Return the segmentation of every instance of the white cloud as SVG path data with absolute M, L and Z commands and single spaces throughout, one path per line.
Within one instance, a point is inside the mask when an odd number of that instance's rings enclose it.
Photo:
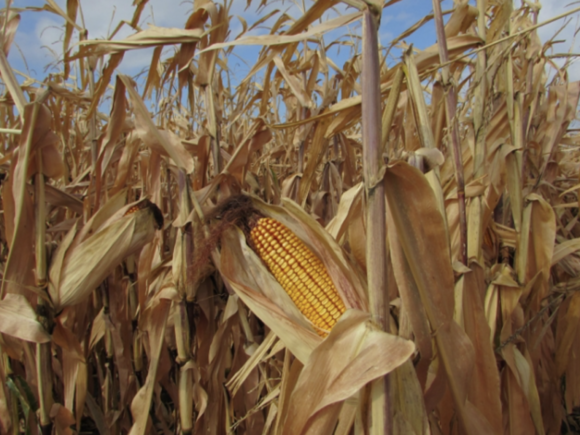
M 62 57 L 65 20 L 59 16 L 45 11 L 39 12 L 26 12 L 21 13 L 21 21 L 15 40 L 16 47 L 10 52 L 9 60 L 16 69 L 25 70 L 26 66 L 22 60 L 23 55 L 32 75 L 41 80 L 46 75 L 45 67 L 50 64 L 56 64 Z M 103 39 L 108 37 L 121 21 L 131 22 L 135 9 L 132 0 L 80 0 L 80 9 L 77 14 L 77 23 L 86 27 L 90 39 Z M 150 0 L 142 11 L 139 24 L 144 29 L 150 24 L 166 27 L 174 27 L 183 28 L 193 8 L 193 2 L 180 0 Z M 149 64 L 151 53 L 144 50 L 136 50 L 126 54 L 119 69 L 124 72 L 133 73 Z M 128 24 L 124 24 L 119 32 L 115 35 L 115 39 L 123 38 L 135 32 Z M 34 6 L 39 7 L 44 3 L 37 0 L 31 0 L 27 2 L 17 2 L 16 7 Z M 55 0 L 62 10 L 66 11 L 66 0 Z M 78 32 L 74 33 L 71 44 L 78 42 Z
M 547 54 L 571 53 L 580 53 L 580 35 L 576 38 L 574 34 L 580 25 L 580 13 L 579 12 L 539 28 L 538 33 L 542 42 L 545 43 L 552 39 L 557 34 L 555 40 L 560 42 L 552 47 Z M 538 22 L 541 23 L 564 13 L 578 7 L 578 3 L 573 4 L 562 0 L 548 0 L 543 2 L 538 18 Z M 580 80 L 580 62 L 576 61 L 570 64 L 568 68 L 569 80 L 573 81 Z M 559 66 L 563 66 L 568 59 L 563 58 L 554 60 Z

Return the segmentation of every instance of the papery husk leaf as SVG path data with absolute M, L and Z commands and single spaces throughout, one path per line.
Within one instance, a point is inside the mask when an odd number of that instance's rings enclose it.
M 102 227 L 96 232 L 90 235 L 83 241 L 67 250 L 62 265 L 62 270 L 56 270 L 54 266 L 50 270 L 51 285 L 49 287 L 50 296 L 57 310 L 80 302 L 89 295 L 124 258 L 140 250 L 143 246 L 151 241 L 155 233 L 156 222 L 151 208 L 147 207 L 134 213 L 124 216 L 114 217 L 115 220 Z M 133 203 L 123 208 L 122 212 L 138 203 Z
M 306 362 L 311 352 L 319 343 L 321 339 L 316 333 L 313 327 L 301 313 L 280 285 L 253 251 L 247 245 L 245 237 L 241 231 L 236 232 L 227 231 L 222 239 L 222 249 L 219 269 L 223 277 L 251 311 L 270 327 L 292 353 L 301 361 Z
M 7 294 L 5 298 L 0 301 L 0 332 L 26 341 L 37 343 L 46 343 L 52 339 L 48 333 L 38 321 L 34 310 L 23 295 L 17 294 Z
M 315 336 L 314 328 L 302 314 L 263 263 L 247 244 L 244 233 L 229 231 L 224 234 L 219 268 L 224 278 L 251 310 L 274 331 L 297 358 L 304 362 L 321 339 Z M 360 294 L 364 294 L 360 280 L 351 269 L 342 251 L 331 237 L 309 216 L 300 208 L 290 201 L 285 203 L 286 208 L 267 205 L 254 199 L 254 205 L 258 211 L 283 223 L 289 228 L 324 262 L 330 275 L 347 307 L 367 306 Z
M 396 163 L 388 167 L 385 177 L 385 189 L 388 202 L 388 212 L 394 225 L 392 231 L 396 231 L 420 295 L 431 328 L 435 333 L 435 338 L 440 360 L 447 375 L 447 381 L 453 396 L 456 411 L 465 430 L 470 434 L 488 434 L 492 427 L 486 419 L 468 400 L 468 391 L 475 358 L 473 346 L 466 334 L 459 327 L 453 319 L 454 295 L 454 280 L 449 249 L 445 235 L 443 218 L 438 210 L 434 193 L 425 177 L 416 169 L 404 163 Z M 429 225 L 416 225 L 416 223 L 429 221 Z
M 74 410 L 79 422 L 84 408 L 84 399 L 86 394 L 87 362 L 80 342 L 71 329 L 62 323 L 60 319 L 56 323 L 53 333 L 53 339 L 55 344 L 62 348 L 62 367 L 63 373 L 64 403 L 65 407 L 70 410 Z
M 127 190 L 123 189 L 110 197 L 106 203 L 98 209 L 84 225 L 80 229 L 78 233 L 75 237 L 73 247 L 79 244 L 92 234 L 99 231 L 104 226 L 106 222 L 113 218 L 113 216 L 118 215 L 120 210 L 124 207 L 126 207 L 127 197 Z
M 370 322 L 370 315 L 356 310 L 348 310 L 339 320 L 328 336 L 311 354 L 303 369 L 290 399 L 290 404 L 284 427 L 283 434 L 317 433 L 326 433 L 334 427 L 341 407 L 335 406 L 353 395 L 368 383 L 388 373 L 405 362 L 413 352 L 415 348 L 411 342 L 381 331 Z
M 423 397 L 423 392 L 412 362 L 408 360 L 391 373 L 390 378 L 392 388 L 393 402 L 393 431 L 394 435 L 430 435 L 428 418 Z
M 131 403 L 131 412 L 134 422 L 128 435 L 142 435 L 146 433 L 147 425 L 154 387 L 155 388 L 164 336 L 170 309 L 172 303 L 171 300 L 159 297 L 149 309 L 147 326 L 150 350 L 148 357 L 150 362 L 145 382 L 133 399 Z
M 575 292 L 572 296 L 567 310 L 560 320 L 558 325 L 557 346 L 555 358 L 556 368 L 556 376 L 561 377 L 573 356 L 577 352 L 572 352 L 572 345 L 576 340 L 576 336 L 579 335 L 580 313 L 580 292 Z
M 458 308 L 463 310 L 463 318 L 464 330 L 469 337 L 473 345 L 475 353 L 475 362 L 473 374 L 470 382 L 468 394 L 469 399 L 474 405 L 482 413 L 493 428 L 494 433 L 500 433 L 502 429 L 501 423 L 502 415 L 500 376 L 497 366 L 496 358 L 492 344 L 488 339 L 490 335 L 490 330 L 486 320 L 483 302 L 485 288 L 481 288 L 485 282 L 481 268 L 474 263 L 470 272 L 463 276 L 463 306 Z

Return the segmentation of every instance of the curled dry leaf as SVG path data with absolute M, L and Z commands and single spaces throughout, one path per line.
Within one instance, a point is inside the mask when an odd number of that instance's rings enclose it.
M 45 343 L 50 341 L 50 336 L 38 321 L 34 310 L 30 305 L 25 297 L 19 294 L 7 294 L 5 298 L 0 301 L 0 332 L 23 340 L 38 343 Z
M 150 354 L 150 364 L 145 382 L 134 397 L 131 403 L 131 411 L 134 422 L 128 435 L 141 435 L 146 433 L 147 425 L 153 392 L 156 384 L 157 373 L 160 363 L 162 346 L 164 342 L 164 336 L 172 301 L 177 298 L 177 293 L 173 287 L 164 287 L 152 300 L 145 313 L 146 317 L 143 322 L 146 327 L 148 333 Z
M 161 228 L 163 220 L 160 210 L 148 200 L 144 199 L 126 206 L 122 208 L 92 233 L 88 234 L 80 243 L 76 243 L 76 238 L 82 234 L 77 225 L 68 233 L 59 249 L 55 255 L 57 260 L 50 269 L 49 293 L 54 305 L 57 310 L 80 302 L 91 293 L 124 258 L 138 251 L 146 244 L 152 240 L 156 229 Z
M 394 270 L 403 301 L 415 315 L 410 317 L 421 348 L 430 351 L 429 344 L 420 338 L 427 332 L 425 321 L 429 322 L 431 330 L 436 331 L 434 343 L 438 351 L 438 360 L 447 374 L 447 381 L 453 397 L 456 411 L 465 430 L 470 434 L 493 433 L 493 420 L 473 405 L 470 393 L 476 390 L 476 381 L 498 380 L 498 373 L 474 372 L 475 360 L 474 344 L 466 333 L 453 319 L 454 301 L 454 279 L 448 242 L 445 235 L 443 218 L 438 209 L 435 195 L 425 176 L 416 169 L 405 163 L 399 162 L 388 167 L 385 178 L 385 188 L 388 205 L 388 220 L 390 233 L 396 231 L 396 236 L 391 239 Z M 441 393 L 441 389 L 433 378 L 426 388 L 426 396 Z M 490 347 L 487 341 L 488 329 L 476 332 L 487 340 L 477 345 Z M 499 408 L 495 406 L 490 414 L 499 413 Z M 430 225 L 417 225 L 418 222 L 427 222 L 428 218 Z M 486 359 L 491 354 L 485 353 Z M 475 316 L 472 310 L 469 315 Z M 497 370 L 495 366 L 491 370 Z
M 80 41 L 79 52 L 69 58 L 72 60 L 93 55 L 103 55 L 122 51 L 145 48 L 155 46 L 171 45 L 181 43 L 188 43 L 197 42 L 204 33 L 202 29 L 188 29 L 166 28 L 151 26 L 147 29 L 136 33 L 123 40 L 92 40 Z
M 370 320 L 370 315 L 353 309 L 344 314 L 325 340 L 312 352 L 301 373 L 290 399 L 289 408 L 285 418 L 283 434 L 316 433 L 332 433 L 340 408 L 339 404 L 356 393 L 368 383 L 390 372 L 407 361 L 416 348 L 411 341 L 380 331 Z M 312 427 L 316 427 L 316 431 L 311 433 Z

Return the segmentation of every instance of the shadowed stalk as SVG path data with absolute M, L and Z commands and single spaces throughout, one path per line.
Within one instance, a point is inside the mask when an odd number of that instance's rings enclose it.
M 481 51 L 477 53 L 475 72 L 475 84 L 473 103 L 473 125 L 475 137 L 473 157 L 474 163 L 474 177 L 477 179 L 485 175 L 486 138 L 487 130 L 485 122 L 487 87 L 487 77 L 486 73 L 487 63 L 487 55 L 486 51 Z M 480 221 L 483 217 L 483 213 L 482 196 L 472 198 L 469 212 L 467 241 L 467 254 L 468 260 L 474 258 L 481 262 L 483 261 L 480 254 L 482 249 L 484 225 L 480 225 Z M 486 5 L 484 1 L 478 0 L 477 3 L 478 10 L 477 27 L 477 35 L 485 42 L 487 32 L 485 18 Z
M 178 386 L 179 392 L 179 411 L 181 426 L 181 434 L 191 434 L 193 427 L 193 382 L 192 371 L 187 369 L 186 364 L 191 361 L 189 323 L 185 297 L 183 297 L 177 306 L 177 315 L 174 317 L 175 325 L 174 324 L 176 344 L 178 354 L 176 360 L 180 366 Z
M 451 81 L 450 73 L 448 65 L 444 65 L 441 69 L 442 83 L 444 90 L 446 91 L 447 123 L 451 131 L 451 141 L 456 183 L 457 185 L 457 196 L 459 212 L 460 259 L 462 263 L 467 265 L 467 224 L 465 198 L 465 186 L 462 153 L 458 132 L 459 126 L 456 115 L 457 101 L 457 96 L 455 87 Z M 449 57 L 441 8 L 439 0 L 433 0 L 433 5 L 440 60 L 441 64 L 445 64 L 449 61 Z
M 476 68 L 476 80 L 477 86 L 475 90 L 475 97 L 473 109 L 474 111 L 474 129 L 476 138 L 474 156 L 474 172 L 475 178 L 479 178 L 484 174 L 485 166 L 485 156 L 486 152 L 485 145 L 485 139 L 486 131 L 484 122 L 485 106 L 487 91 L 487 79 L 486 75 L 487 59 L 487 55 L 485 50 L 477 53 Z M 486 2 L 482 0 L 477 0 L 478 11 L 477 28 L 478 35 L 484 42 L 486 39 L 486 24 L 485 20 Z
M 94 212 L 100 207 L 100 192 L 101 174 L 97 164 L 99 151 L 98 148 L 97 121 L 97 111 L 93 110 L 88 121 L 89 131 L 89 137 L 91 156 L 91 183 L 95 185 Z M 92 98 L 95 94 L 95 89 L 94 68 L 96 61 L 94 60 L 89 60 L 88 67 L 88 73 L 89 91 Z
M 187 368 L 192 362 L 190 324 L 187 309 L 187 299 L 194 297 L 192 277 L 190 272 L 193 256 L 189 248 L 193 247 L 193 235 L 190 222 L 177 230 L 177 237 L 182 239 L 174 253 L 174 257 L 177 265 L 177 277 L 174 276 L 181 299 L 177 304 L 174 320 L 174 329 L 177 352 L 176 362 L 180 367 L 178 379 L 179 414 L 182 434 L 190 434 L 193 429 L 193 381 L 192 370 Z M 177 175 L 179 194 L 179 216 L 188 216 L 191 210 L 188 180 L 184 171 L 180 170 Z
M 213 88 L 211 83 L 205 86 L 205 104 L 208 121 L 209 133 L 211 137 L 211 150 L 213 157 L 213 172 L 215 176 L 222 172 L 223 164 L 223 159 L 220 150 L 220 133 L 216 115 L 216 111 Z
M 511 182 L 508 186 L 508 191 L 510 198 L 511 206 L 515 229 L 519 232 L 522 228 L 522 224 L 524 205 L 524 200 L 523 187 L 521 175 L 522 146 L 521 144 L 523 131 L 521 121 L 521 102 L 514 89 L 514 64 L 513 53 L 510 51 L 507 57 L 506 64 L 506 106 L 512 144 L 516 150 L 508 157 L 508 163 L 510 166 L 508 170 L 508 183 Z M 520 265 L 518 275 L 522 280 L 525 273 L 525 268 Z M 518 249 L 518 257 L 523 258 L 519 254 L 524 253 Z M 510 24 L 509 33 L 511 34 L 513 29 Z M 520 239 L 522 242 L 525 238 Z
M 525 95 L 523 99 L 525 102 L 525 112 L 523 116 L 523 140 L 521 181 L 523 189 L 525 189 L 527 179 L 527 175 L 528 145 L 527 147 L 528 140 L 529 128 L 531 124 L 530 114 L 532 113 L 532 102 L 536 100 L 532 97 L 533 87 L 533 71 L 534 63 L 529 60 L 526 78 L 526 84 Z M 533 25 L 537 25 L 538 13 L 539 12 L 537 4 L 529 6 L 532 8 L 532 21 Z
M 105 369 L 105 384 L 103 390 L 103 406 L 105 415 L 111 415 L 115 410 L 115 380 L 114 351 L 112 334 L 109 325 L 111 324 L 110 317 L 109 292 L 109 287 L 106 280 L 99 286 L 101 291 L 104 317 L 110 319 L 105 324 L 104 344 L 105 350 L 105 361 L 104 365 Z
M 50 434 L 52 430 L 52 423 L 50 417 L 50 411 L 53 405 L 52 388 L 52 358 L 51 349 L 52 343 L 37 343 L 36 348 L 36 370 L 38 386 L 39 410 L 39 417 L 42 434 Z M 46 291 L 47 279 L 46 248 L 45 244 L 46 232 L 45 222 L 46 218 L 45 185 L 41 158 L 37 158 L 37 168 L 38 172 L 35 177 L 36 199 L 36 241 L 35 245 L 36 251 L 36 283 L 39 293 L 47 296 Z M 36 309 L 38 320 L 49 333 L 52 329 L 52 311 L 44 297 L 38 297 Z
M 27 193 L 27 178 L 23 175 L 19 189 L 19 197 L 16 203 L 20 205 L 16 211 L 15 225 L 14 232 L 11 244 L 4 268 L 4 272 L 0 289 L 0 301 L 4 296 L 7 272 L 12 265 L 13 254 L 16 250 L 15 244 L 18 239 L 18 233 L 23 230 L 22 225 L 20 224 L 24 206 L 24 198 Z M 30 122 L 26 127 L 28 127 L 28 135 L 26 141 L 24 155 L 22 161 L 19 161 L 19 165 L 22 165 L 22 171 L 26 172 L 34 140 L 34 130 L 40 109 L 41 105 L 45 102 L 49 95 L 49 91 L 45 91 L 38 95 L 34 103 L 32 112 Z M 26 130 L 23 125 L 23 132 Z
M 362 79 L 362 126 L 363 148 L 363 173 L 367 202 L 366 206 L 367 240 L 366 249 L 369 304 L 373 319 L 380 325 L 383 330 L 388 331 L 387 292 L 386 226 L 385 217 L 385 194 L 381 176 L 381 139 L 380 78 L 378 43 L 377 37 L 379 14 L 366 8 L 363 14 Z M 390 412 L 388 376 L 385 377 L 374 382 L 372 388 L 372 432 L 389 434 L 393 431 Z M 381 415 L 382 422 L 376 420 Z

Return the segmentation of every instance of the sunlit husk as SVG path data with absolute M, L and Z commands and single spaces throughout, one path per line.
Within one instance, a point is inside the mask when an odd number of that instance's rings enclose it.
M 319 224 L 317 223 L 292 202 L 286 200 L 285 207 L 270 206 L 256 199 L 254 203 L 255 208 L 266 216 L 272 217 L 286 226 L 298 236 L 325 264 L 333 282 L 348 308 L 356 308 L 360 309 L 366 306 L 362 281 L 349 264 L 341 249 Z M 237 245 L 231 247 L 228 243 L 226 249 L 222 249 L 221 270 L 234 288 L 239 284 L 244 284 L 247 289 L 254 289 L 274 303 L 288 318 L 293 324 L 301 325 L 308 333 L 316 331 L 300 312 L 280 285 L 270 273 L 265 265 L 245 242 L 245 237 L 241 232 L 236 236 L 232 231 L 228 236 L 228 242 Z M 240 274 L 233 271 L 234 263 L 236 268 L 240 268 L 249 271 L 244 274 L 248 279 L 244 282 Z M 293 326 L 284 335 L 291 335 Z

